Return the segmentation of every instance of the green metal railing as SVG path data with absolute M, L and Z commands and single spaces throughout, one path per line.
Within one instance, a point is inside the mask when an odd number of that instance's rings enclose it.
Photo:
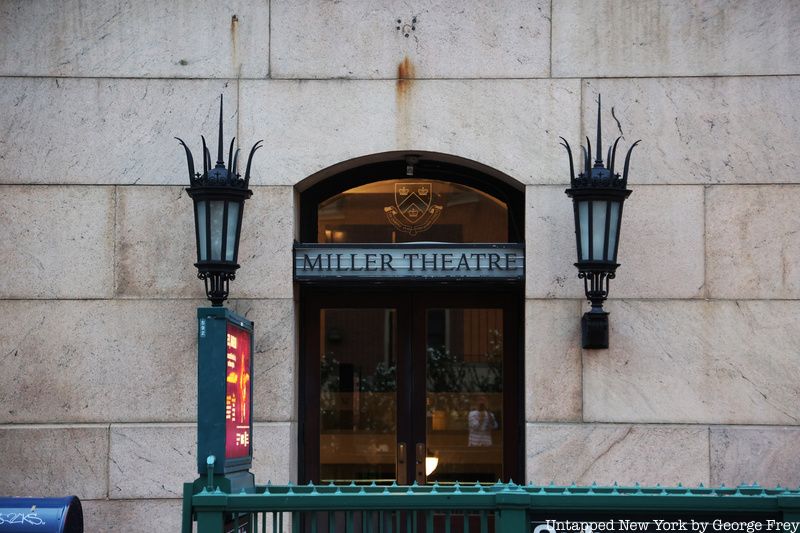
M 734 488 L 633 487 L 523 486 L 512 483 L 488 485 L 365 486 L 309 485 L 257 486 L 254 493 L 227 494 L 217 489 L 192 494 L 193 485 L 188 482 L 185 486 L 183 525 L 183 533 L 192 532 L 192 521 L 196 520 L 198 533 L 242 532 L 253 533 L 281 532 L 304 533 L 531 533 L 536 525 L 551 519 L 586 520 L 620 520 L 629 517 L 659 519 L 696 517 L 710 522 L 714 519 L 800 522 L 800 490 L 764 489 L 757 486 L 742 486 Z

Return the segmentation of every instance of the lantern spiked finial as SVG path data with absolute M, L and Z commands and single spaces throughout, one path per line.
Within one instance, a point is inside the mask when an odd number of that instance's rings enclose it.
M 203 173 L 195 173 L 192 154 L 185 142 L 179 138 L 175 137 L 185 149 L 190 175 L 190 187 L 210 185 L 217 185 L 245 189 L 249 186 L 251 163 L 254 153 L 261 147 L 263 141 L 259 140 L 251 149 L 244 179 L 238 174 L 238 155 L 240 150 L 234 147 L 236 137 L 231 138 L 227 169 L 223 156 L 224 152 L 223 121 L 223 95 L 220 95 L 220 102 L 218 134 L 218 152 L 216 165 L 212 167 L 210 152 L 205 139 L 201 134 L 202 145 Z
M 576 176 L 574 172 L 574 164 L 571 148 L 567 141 L 562 138 L 562 145 L 567 150 L 570 167 L 570 183 L 573 188 L 590 187 L 623 189 L 627 186 L 628 166 L 623 167 L 623 172 L 621 176 L 615 171 L 617 146 L 622 137 L 617 137 L 608 148 L 605 163 L 603 159 L 602 143 L 601 96 L 598 94 L 597 107 L 598 111 L 597 122 L 595 159 L 593 165 L 591 161 L 593 154 L 590 138 L 586 136 L 586 146 L 581 146 L 583 162 L 583 171 Z M 625 161 L 629 161 L 631 150 L 641 141 L 636 141 L 628 150 Z

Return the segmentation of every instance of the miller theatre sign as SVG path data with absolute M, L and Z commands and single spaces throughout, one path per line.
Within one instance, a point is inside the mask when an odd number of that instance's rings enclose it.
M 520 244 L 459 244 L 455 245 L 442 243 L 386 244 L 333 245 L 296 243 L 294 250 L 294 278 L 299 281 L 330 279 L 451 279 L 486 278 L 512 280 L 522 279 L 524 275 L 524 246 Z

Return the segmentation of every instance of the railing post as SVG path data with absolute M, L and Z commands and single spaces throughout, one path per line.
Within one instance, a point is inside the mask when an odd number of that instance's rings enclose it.
M 224 524 L 223 519 L 223 512 L 220 510 L 211 510 L 207 511 L 197 511 L 197 533 L 223 533 Z
M 792 494 L 794 495 L 781 495 L 777 496 L 778 505 L 782 512 L 782 520 L 786 522 L 800 523 L 800 496 Z
M 529 527 L 527 513 L 530 501 L 529 495 L 524 492 L 513 492 L 505 489 L 495 494 L 495 499 L 497 511 L 496 520 L 496 533 L 528 533 Z
M 205 489 L 192 497 L 193 508 L 197 519 L 197 533 L 222 533 L 224 528 L 224 519 L 225 511 L 228 505 L 228 495 L 217 490 L 209 494 Z
M 184 483 L 182 513 L 182 526 L 181 533 L 192 533 L 192 505 L 193 483 Z

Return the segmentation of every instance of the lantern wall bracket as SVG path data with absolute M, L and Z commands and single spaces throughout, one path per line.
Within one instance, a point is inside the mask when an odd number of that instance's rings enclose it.
M 609 322 L 608 317 L 609 313 L 601 309 L 597 310 L 593 309 L 591 311 L 584 313 L 581 320 L 582 348 L 587 349 L 607 349 L 609 346 Z

